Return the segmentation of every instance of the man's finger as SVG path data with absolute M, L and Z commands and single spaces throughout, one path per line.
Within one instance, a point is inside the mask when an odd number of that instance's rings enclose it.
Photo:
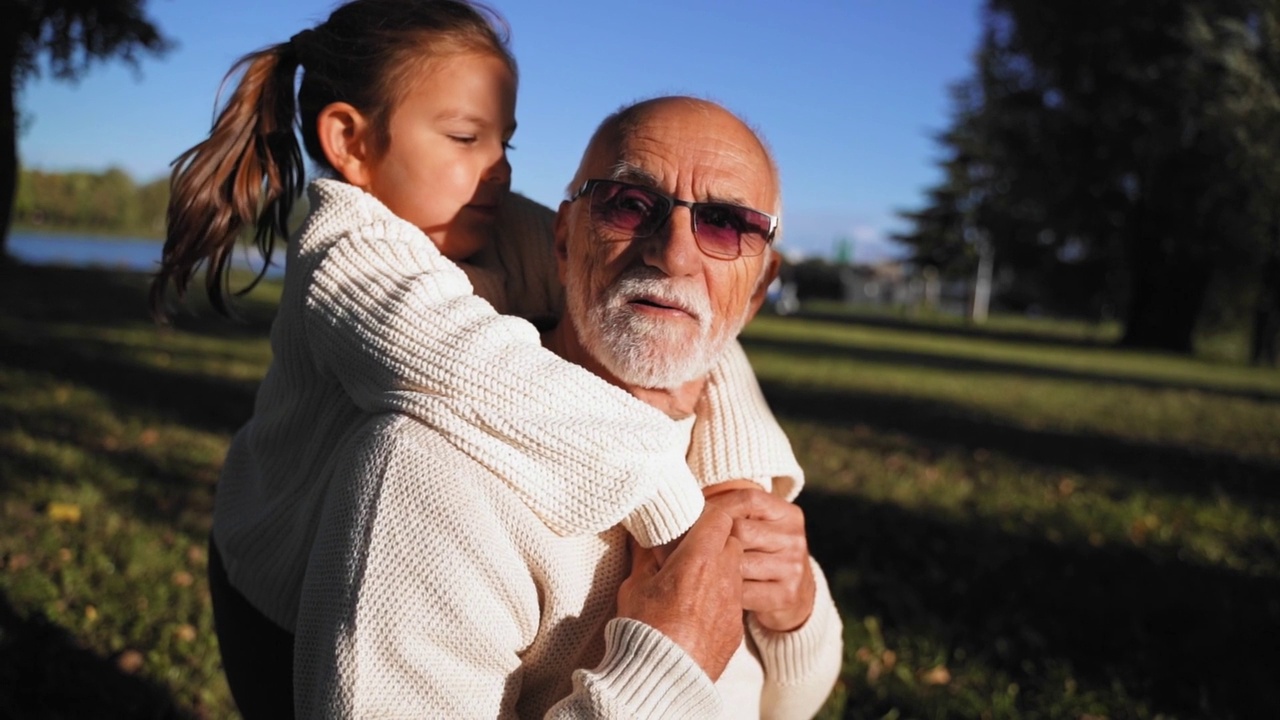
M 750 518 L 760 520 L 773 521 L 785 519 L 791 513 L 799 510 L 796 506 L 758 488 L 727 490 L 707 498 L 706 503 L 736 518 Z
M 707 505 L 699 518 L 680 541 L 678 546 L 666 559 L 665 564 L 677 562 L 686 555 L 701 553 L 717 554 L 724 550 L 726 541 L 730 538 L 734 520 L 726 514 Z

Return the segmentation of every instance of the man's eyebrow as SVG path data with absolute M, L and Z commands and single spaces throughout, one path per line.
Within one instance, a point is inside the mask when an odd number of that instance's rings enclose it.
M 608 179 L 612 180 L 629 182 L 650 187 L 655 189 L 659 188 L 657 178 L 646 170 L 626 161 L 620 161 L 613 166 L 609 172 Z M 705 202 L 721 203 L 745 207 L 751 207 L 744 199 L 734 196 L 711 195 Z
M 655 176 L 641 168 L 626 161 L 619 161 L 610 170 L 608 177 L 611 180 L 631 182 L 652 187 L 656 189 L 658 184 Z

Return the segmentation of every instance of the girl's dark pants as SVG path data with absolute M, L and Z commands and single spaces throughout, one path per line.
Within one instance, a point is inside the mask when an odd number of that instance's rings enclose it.
M 245 720 L 294 718 L 292 673 L 294 636 L 270 620 L 250 604 L 245 597 L 230 584 L 218 550 L 211 535 L 208 552 L 209 558 L 208 571 L 216 631 L 225 673 L 235 702 Z

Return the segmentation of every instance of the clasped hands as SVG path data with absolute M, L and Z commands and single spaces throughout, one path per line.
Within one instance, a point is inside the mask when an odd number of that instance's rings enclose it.
M 704 513 L 682 538 L 659 548 L 646 549 L 632 543 L 632 571 L 618 591 L 618 615 L 646 622 L 678 644 L 716 681 L 743 638 L 743 611 L 751 613 L 762 627 L 782 633 L 802 627 L 812 611 L 816 586 L 809 561 L 803 513 L 799 508 L 746 481 L 733 481 L 707 488 Z

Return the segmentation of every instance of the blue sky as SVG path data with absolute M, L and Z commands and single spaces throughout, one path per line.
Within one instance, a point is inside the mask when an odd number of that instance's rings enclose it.
M 776 153 L 784 189 L 785 251 L 829 256 L 839 237 L 853 240 L 855 260 L 872 260 L 895 252 L 885 235 L 902 225 L 895 212 L 920 206 L 924 190 L 940 177 L 934 135 L 949 119 L 948 85 L 970 74 L 971 55 L 978 42 L 981 0 L 799 0 L 795 2 L 675 0 L 637 2 L 490 0 L 512 27 L 512 45 L 521 69 L 513 188 L 552 206 L 560 200 L 588 136 L 600 119 L 628 101 L 660 94 L 693 94 L 720 101 L 758 127 Z M 138 74 L 118 64 L 99 66 L 76 85 L 33 78 L 18 99 L 25 114 L 18 147 L 24 166 L 49 170 L 123 168 L 142 181 L 162 176 L 175 155 L 202 138 L 211 121 L 220 80 L 238 56 L 322 21 L 335 4 L 327 0 L 221 0 L 217 3 L 182 0 L 150 0 L 147 11 L 178 47 L 161 60 L 145 59 Z

